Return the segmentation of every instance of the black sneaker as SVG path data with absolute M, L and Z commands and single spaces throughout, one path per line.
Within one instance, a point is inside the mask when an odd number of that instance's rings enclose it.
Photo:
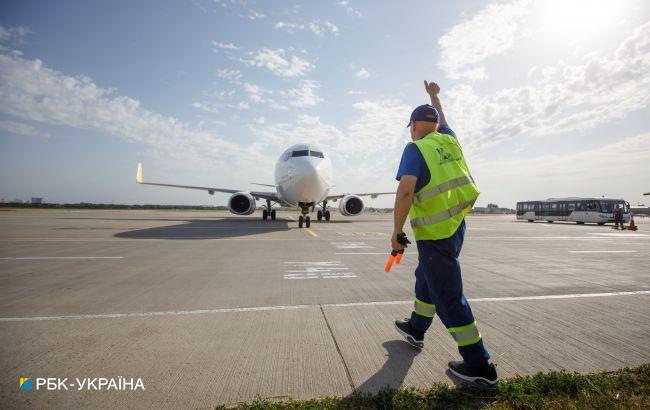
M 452 374 L 461 379 L 468 382 L 490 387 L 495 386 L 498 382 L 498 378 L 495 364 L 491 363 L 481 366 L 474 367 L 468 366 L 462 361 L 451 361 L 448 365 Z
M 424 332 L 414 329 L 410 324 L 410 320 L 411 319 L 407 318 L 402 321 L 399 320 L 395 321 L 395 327 L 398 332 L 404 337 L 407 342 L 413 346 L 418 348 L 422 348 L 423 344 Z

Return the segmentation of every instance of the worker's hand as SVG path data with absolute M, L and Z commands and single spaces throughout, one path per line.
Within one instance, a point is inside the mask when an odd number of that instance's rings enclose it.
M 400 232 L 394 231 L 391 238 L 391 243 L 392 249 L 399 250 L 407 248 L 405 247 L 407 246 L 403 245 L 397 241 L 397 236 L 402 234 L 404 232 Z
M 424 84 L 426 92 L 432 97 L 434 97 L 438 95 L 440 91 L 440 87 L 437 83 L 433 82 L 428 82 L 424 79 Z

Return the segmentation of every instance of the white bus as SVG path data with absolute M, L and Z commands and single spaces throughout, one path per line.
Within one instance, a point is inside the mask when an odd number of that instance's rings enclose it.
M 553 198 L 545 200 L 518 202 L 517 206 L 516 219 L 525 220 L 532 222 L 539 220 L 551 223 L 557 221 L 565 221 L 574 222 L 578 224 L 591 223 L 596 223 L 602 225 L 614 221 L 613 211 L 617 205 L 622 205 L 624 213 L 623 216 L 625 224 L 630 220 L 629 205 L 624 199 L 600 198 L 584 198 L 571 197 L 567 198 Z

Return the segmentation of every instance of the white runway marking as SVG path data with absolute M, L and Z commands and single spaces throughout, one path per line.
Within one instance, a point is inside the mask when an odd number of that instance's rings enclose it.
M 341 252 L 337 253 L 334 254 L 338 255 L 387 255 L 390 253 L 388 252 Z
M 621 232 L 617 233 L 590 233 L 588 234 L 595 235 L 613 237 L 649 237 L 650 235 L 643 234 L 637 233 L 624 233 Z
M 285 273 L 283 278 L 289 280 L 314 279 L 325 279 L 348 278 L 353 278 L 358 276 L 353 273 L 339 261 L 318 261 L 316 262 L 285 262 L 284 265 Z
M 633 253 L 638 252 L 635 250 L 586 250 L 582 251 L 569 251 L 569 253 Z
M 295 221 L 295 217 L 294 219 L 291 215 L 287 215 L 286 218 L 287 219 L 290 221 Z
M 124 256 L 68 256 L 66 257 L 0 257 L 0 260 L 54 260 L 87 259 L 124 259 Z
M 331 245 L 338 249 L 357 249 L 374 248 L 374 246 L 369 245 L 364 242 L 330 242 Z
M 367 306 L 390 305 L 411 305 L 413 300 L 406 301 L 386 301 L 364 302 L 339 303 L 303 305 L 289 305 L 209 309 L 198 310 L 145 312 L 100 314 L 53 316 L 19 317 L 10 317 L 0 318 L 0 322 L 54 321 L 61 320 L 101 319 L 120 318 L 126 318 L 193 315 L 226 313 L 241 312 L 248 312 L 303 309 L 326 307 L 348 307 Z M 514 297 L 480 298 L 471 298 L 467 301 L 474 302 L 491 302 L 514 301 L 541 300 L 605 297 L 622 296 L 627 296 L 650 295 L 650 290 L 646 291 L 612 292 L 602 293 L 572 294 Z

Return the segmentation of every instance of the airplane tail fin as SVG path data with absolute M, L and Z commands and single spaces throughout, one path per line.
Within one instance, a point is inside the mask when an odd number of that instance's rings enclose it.
M 142 165 L 140 161 L 138 164 L 136 179 L 137 183 L 141 184 L 143 180 L 142 179 Z

